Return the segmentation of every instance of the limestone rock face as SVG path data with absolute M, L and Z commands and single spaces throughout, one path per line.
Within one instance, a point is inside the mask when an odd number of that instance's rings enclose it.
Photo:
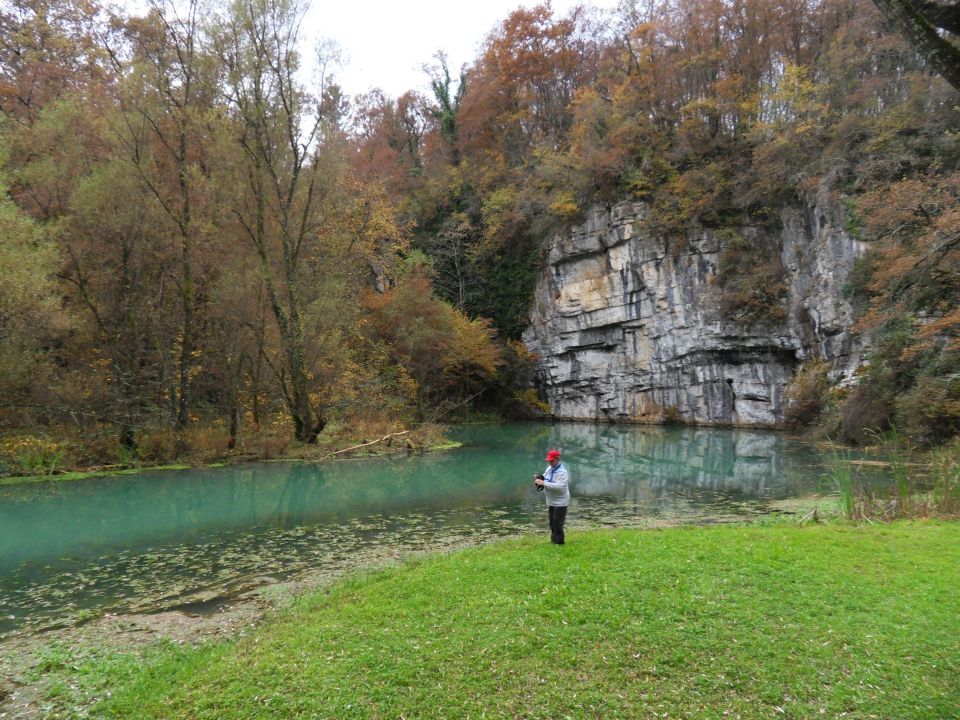
M 770 239 L 779 249 L 788 289 L 784 305 L 786 319 L 779 326 L 745 327 L 722 317 L 719 309 L 720 291 L 716 278 L 721 242 L 713 231 L 704 227 L 672 240 L 640 231 L 648 208 L 636 201 L 593 210 L 584 224 L 550 242 L 546 267 L 539 280 L 524 341 L 538 356 L 538 380 L 555 417 L 569 419 L 658 422 L 672 416 L 697 424 L 775 426 L 783 421 L 787 386 L 800 364 L 815 357 L 829 362 L 834 381 L 850 377 L 859 365 L 861 352 L 849 330 L 854 315 L 841 290 L 862 247 L 843 230 L 843 214 L 824 197 L 815 198 L 806 209 L 783 209 L 780 230 Z M 744 237 L 759 232 L 754 228 L 742 228 Z

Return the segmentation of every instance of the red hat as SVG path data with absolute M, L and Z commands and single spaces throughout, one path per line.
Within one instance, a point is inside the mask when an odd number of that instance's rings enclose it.
M 551 449 L 546 456 L 546 461 L 550 462 L 551 461 L 560 458 L 560 452 L 555 449 Z

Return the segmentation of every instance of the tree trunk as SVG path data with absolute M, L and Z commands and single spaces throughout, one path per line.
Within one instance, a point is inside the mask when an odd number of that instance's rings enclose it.
M 181 356 L 179 366 L 179 397 L 176 419 L 176 428 L 182 431 L 187 425 L 191 398 L 190 387 L 194 345 L 194 307 L 195 303 L 191 253 L 192 214 L 190 188 L 188 180 L 187 153 L 187 133 L 182 129 L 180 135 L 178 162 L 179 168 L 179 185 L 182 201 L 182 212 L 180 220 L 181 234 L 181 271 L 183 316 Z
M 239 408 L 235 400 L 231 400 L 231 406 L 229 410 L 229 434 L 228 449 L 234 449 L 236 445 L 239 428 Z
M 131 452 L 135 451 L 137 447 L 135 439 L 133 426 L 125 422 L 120 425 L 119 438 L 120 446 Z
M 947 80 L 955 89 L 960 90 L 960 49 L 948 39 L 941 37 L 933 23 L 919 10 L 924 4 L 905 0 L 873 0 L 887 18 L 908 41 L 925 59 L 933 69 Z

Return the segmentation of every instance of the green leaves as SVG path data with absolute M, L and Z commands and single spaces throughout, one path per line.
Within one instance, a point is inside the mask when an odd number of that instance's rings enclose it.
M 28 390 L 37 379 L 37 374 L 46 361 L 43 347 L 63 326 L 63 316 L 55 276 L 59 268 L 60 257 L 56 246 L 48 240 L 43 228 L 23 213 L 10 199 L 4 179 L 0 174 L 0 277 L 4 278 L 0 286 L 0 395 L 11 400 Z

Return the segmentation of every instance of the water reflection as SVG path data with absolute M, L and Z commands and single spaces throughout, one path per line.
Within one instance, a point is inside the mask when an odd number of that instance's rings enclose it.
M 777 434 L 734 430 L 553 424 L 463 427 L 456 436 L 465 446 L 455 452 L 401 458 L 330 463 L 322 465 L 278 463 L 0 488 L 0 633 L 72 618 L 88 609 L 137 607 L 147 597 L 171 602 L 211 586 L 226 588 L 250 577 L 284 577 L 308 569 L 346 567 L 387 546 L 401 553 L 523 532 L 543 526 L 543 502 L 530 481 L 549 447 L 559 447 L 573 476 L 570 524 L 634 524 L 650 517 L 699 522 L 762 511 L 766 500 L 800 495 L 816 489 L 822 471 L 816 453 Z
M 544 426 L 533 442 L 523 442 L 527 464 L 538 461 L 546 447 L 559 447 L 575 474 L 575 493 L 580 496 L 613 495 L 623 500 L 639 493 L 656 495 L 672 494 L 684 489 L 710 490 L 749 496 L 787 497 L 816 487 L 822 466 L 820 456 L 808 446 L 788 439 L 781 434 L 743 430 L 578 424 Z M 492 445 L 507 445 L 510 441 L 512 426 L 504 426 L 487 441 Z M 466 441 L 473 441 L 469 429 L 461 432 Z

